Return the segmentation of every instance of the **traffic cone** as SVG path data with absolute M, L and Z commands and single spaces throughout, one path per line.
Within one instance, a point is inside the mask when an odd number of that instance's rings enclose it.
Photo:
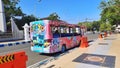
M 110 36 L 112 33 L 113 32 L 110 32 Z
M 107 32 L 104 32 L 104 37 L 107 37 Z
M 83 36 L 81 39 L 81 41 L 80 48 L 84 48 L 88 47 L 88 44 L 87 37 Z
M 100 35 L 99 33 L 99 37 L 100 39 L 103 38 L 101 33 Z

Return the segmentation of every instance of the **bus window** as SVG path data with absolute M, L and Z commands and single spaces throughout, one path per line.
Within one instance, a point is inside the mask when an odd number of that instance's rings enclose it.
M 58 31 L 58 27 L 56 27 L 55 30 L 55 34 L 56 34 L 60 33 Z
M 53 34 L 54 32 L 55 27 L 53 26 L 51 26 L 51 30 Z
M 53 35 L 53 38 L 57 38 L 61 36 L 60 35 L 59 31 L 60 31 L 58 27 L 54 27 L 52 31 Z
M 73 28 L 73 33 L 76 33 L 76 28 Z
M 70 29 L 70 33 L 73 33 L 73 29 L 71 27 Z
M 58 33 L 60 33 L 60 27 L 58 27 Z
M 80 34 L 78 33 L 80 33 L 80 28 L 76 27 L 76 33 Z
M 62 28 L 64 29 L 63 32 L 65 35 L 67 32 L 67 27 Z
M 81 35 L 80 32 L 80 28 L 78 27 L 77 27 L 73 28 L 74 37 L 75 36 Z
M 56 33 L 60 32 L 58 31 L 58 27 L 56 27 L 52 26 L 51 29 L 53 34 Z
M 62 34 L 63 32 L 64 34 L 64 30 L 63 27 L 60 28 Z
M 69 33 L 69 28 L 66 28 L 66 32 Z

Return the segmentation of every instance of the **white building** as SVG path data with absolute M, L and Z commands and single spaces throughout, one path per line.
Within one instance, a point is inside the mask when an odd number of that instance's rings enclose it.
M 0 31 L 5 32 L 7 31 L 6 25 L 6 21 L 5 16 L 4 7 L 2 1 L 3 0 L 0 0 Z
M 118 25 L 115 29 L 116 32 L 120 32 L 120 25 Z

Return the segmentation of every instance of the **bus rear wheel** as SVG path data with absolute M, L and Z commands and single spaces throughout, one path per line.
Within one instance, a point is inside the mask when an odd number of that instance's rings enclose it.
M 63 54 L 66 50 L 66 46 L 64 44 L 61 49 L 61 51 Z

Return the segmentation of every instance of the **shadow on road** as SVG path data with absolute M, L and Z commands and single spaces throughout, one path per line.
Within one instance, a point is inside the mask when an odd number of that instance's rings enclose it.
M 72 47 L 74 48 L 67 49 L 64 53 L 60 52 L 52 53 L 41 53 L 38 55 L 43 55 L 53 57 L 57 57 L 61 55 L 62 54 L 70 53 L 68 52 L 71 50 L 73 50 L 78 47 Z
M 57 52 L 55 53 L 41 53 L 38 55 L 43 55 L 52 57 L 56 57 L 64 53 L 60 52 Z M 69 50 L 72 50 L 77 47 L 73 47 L 73 48 L 68 49 L 64 52 L 67 53 L 69 53 Z M 95 41 L 93 40 L 89 40 L 88 43 Z
M 43 55 L 53 57 L 60 56 L 58 55 L 63 54 L 61 52 L 57 52 L 55 53 L 40 53 L 40 55 Z
M 88 43 L 95 41 L 93 40 L 89 40 Z

